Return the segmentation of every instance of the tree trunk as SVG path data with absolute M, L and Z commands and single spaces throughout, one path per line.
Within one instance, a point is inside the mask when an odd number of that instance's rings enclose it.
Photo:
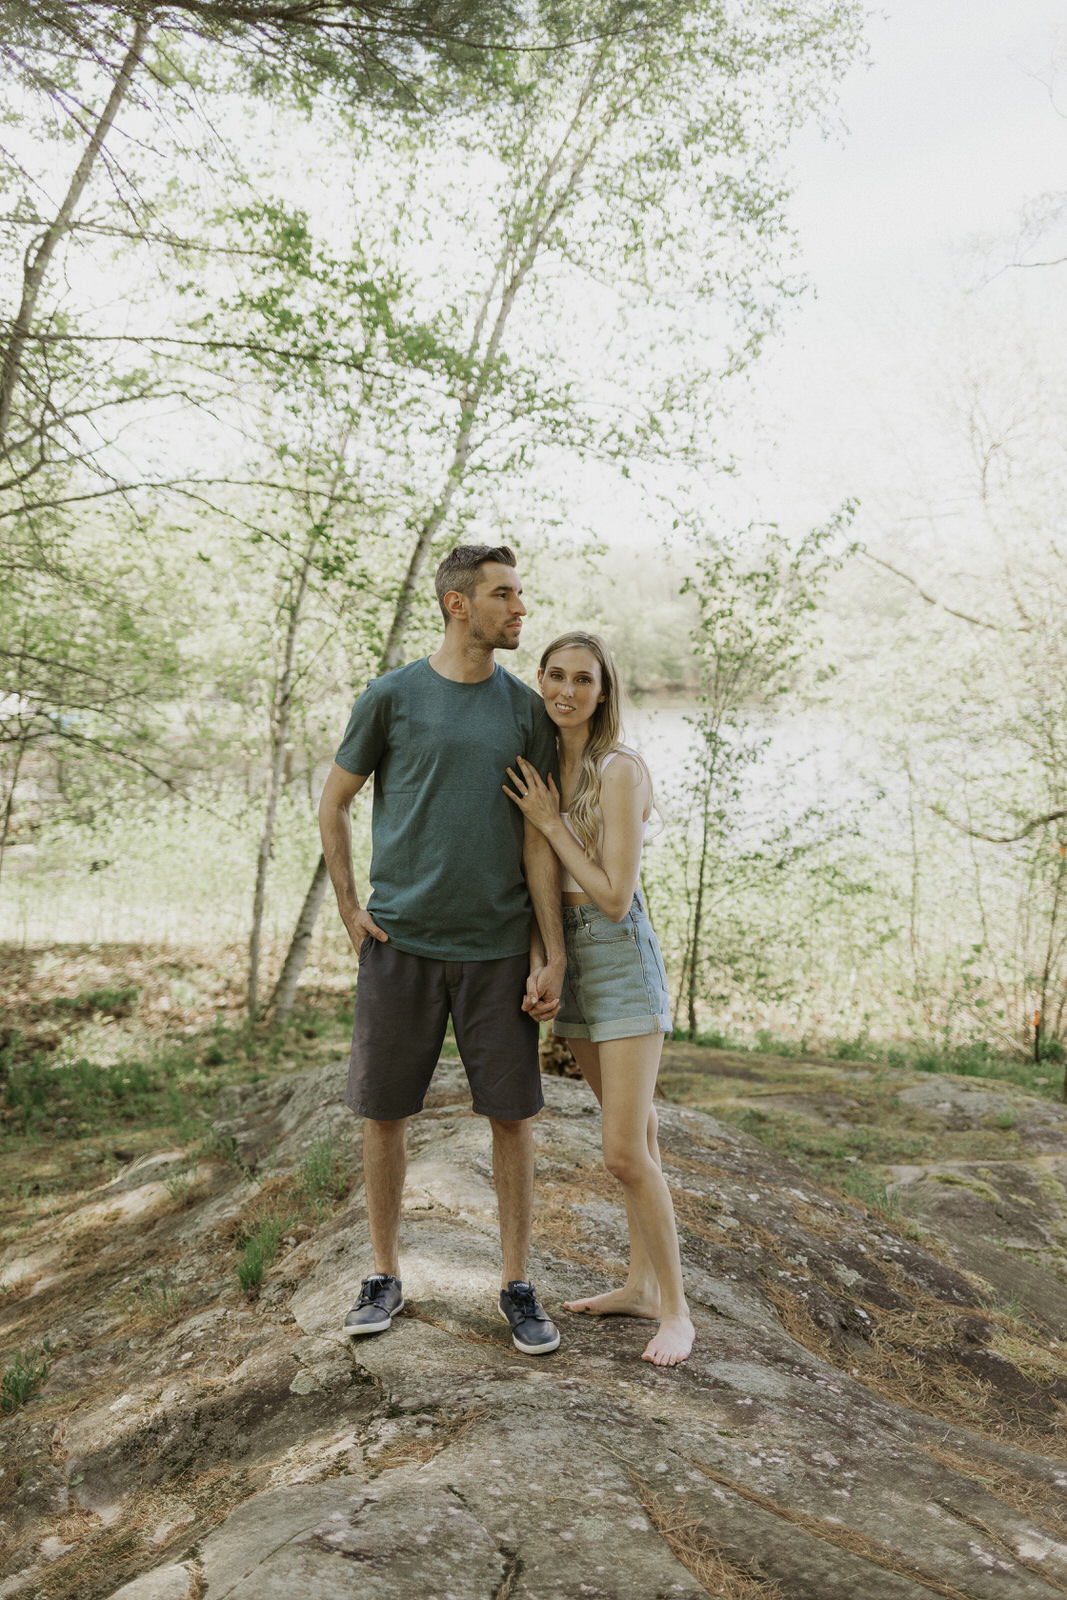
M 74 213 L 120 106 L 128 91 L 135 70 L 140 61 L 149 31 L 149 22 L 141 17 L 136 23 L 132 39 L 105 106 L 92 132 L 58 212 L 39 239 L 35 250 L 28 251 L 24 271 L 21 302 L 13 323 L 0 372 L 0 454 L 6 454 L 5 442 L 9 426 L 26 343 L 30 336 L 34 316 L 47 269 L 61 239 L 70 229 Z
M 258 852 L 249 953 L 247 988 L 247 1008 L 250 1019 L 254 1019 L 257 1011 L 260 951 L 267 878 L 279 797 L 282 784 L 287 740 L 290 723 L 295 645 L 314 552 L 319 535 L 314 531 L 308 539 L 294 596 L 289 607 L 283 666 L 278 686 L 273 719 L 274 727 L 272 757 L 267 799 Z
M 268 1011 L 274 1018 L 285 1018 L 291 1010 L 317 920 L 329 883 L 329 878 L 324 855 L 320 854 L 294 930 L 282 969 L 268 1005 Z
M 28 740 L 21 734 L 17 743 L 17 752 L 10 785 L 4 808 L 2 830 L 0 830 L 0 870 L 2 870 L 5 852 L 9 842 L 11 818 L 14 806 L 15 793 L 22 763 L 28 746 Z
M 697 1032 L 696 1012 L 695 1007 L 699 977 L 699 967 L 709 842 L 709 819 L 715 780 L 715 762 L 712 758 L 705 773 L 705 785 L 703 798 L 701 847 L 695 898 L 690 948 L 687 993 L 687 1020 L 689 1039 L 695 1040 Z
M 1045 1044 L 1054 1036 L 1049 1026 L 1051 1002 L 1050 997 L 1053 980 L 1053 967 L 1056 953 L 1058 929 L 1067 860 L 1061 845 L 1049 915 L 1049 925 L 1041 981 L 1039 1006 L 1042 1019 L 1042 1037 Z

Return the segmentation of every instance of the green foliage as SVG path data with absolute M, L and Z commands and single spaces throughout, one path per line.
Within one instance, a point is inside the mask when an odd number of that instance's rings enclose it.
M 172 1285 L 164 1272 L 144 1274 L 133 1286 L 133 1296 L 139 1310 L 153 1321 L 167 1321 L 179 1313 L 183 1298 L 181 1292 Z
M 290 1225 L 290 1219 L 273 1216 L 261 1219 L 242 1245 L 237 1267 L 237 1278 L 241 1288 L 248 1293 L 259 1288 L 267 1268 L 274 1259 L 281 1239 Z
M 14 1134 L 26 1134 L 61 1117 L 80 1138 L 107 1124 L 141 1121 L 154 1113 L 162 1080 L 157 1070 L 136 1059 L 103 1067 L 84 1058 L 71 1062 L 54 1062 L 38 1051 L 27 1060 L 11 1060 L 9 1047 L 4 1086 L 5 1130 Z
M 978 1039 L 952 1046 L 929 1046 L 919 1049 L 909 1058 L 909 1064 L 917 1071 L 934 1073 L 949 1072 L 963 1076 L 995 1076 L 999 1058 L 989 1042 Z
M 61 1012 L 90 1013 L 97 1011 L 108 1013 L 114 1016 L 129 1016 L 134 1009 L 142 993 L 139 985 L 98 988 L 73 997 L 60 996 L 52 1001 L 54 1009 Z
M 250 1180 L 252 1175 L 241 1155 L 236 1139 L 231 1134 L 223 1134 L 212 1128 L 199 1143 L 199 1152 L 205 1156 L 218 1158 L 230 1165 L 243 1177 Z
M 678 962 L 676 1025 L 684 1016 L 690 1038 L 697 1036 L 699 1001 L 723 998 L 738 990 L 780 1000 L 791 982 L 786 965 L 775 960 L 783 929 L 773 905 L 789 896 L 795 868 L 822 870 L 838 891 L 857 892 L 831 858 L 818 862 L 815 846 L 839 828 L 811 808 L 798 819 L 772 818 L 761 836 L 751 827 L 752 772 L 765 756 L 770 742 L 764 720 L 794 688 L 800 665 L 814 643 L 811 623 L 824 586 L 849 553 L 842 537 L 853 512 L 850 505 L 827 524 L 792 544 L 775 528 L 747 529 L 743 534 L 715 539 L 695 525 L 691 554 L 692 570 L 682 589 L 695 596 L 698 613 L 692 636 L 699 675 L 698 710 L 692 720 L 695 749 L 673 808 L 682 818 L 667 846 L 675 880 L 666 915 L 680 926 L 663 928 Z M 757 890 L 762 916 L 745 919 L 746 900 Z
M 526 7 L 509 0 L 453 0 L 445 7 L 433 0 L 341 0 L 328 6 L 251 6 L 238 0 L 204 0 L 196 5 L 161 8 L 155 15 L 145 60 L 151 84 L 194 86 L 202 95 L 226 85 L 276 102 L 286 99 L 309 113 L 320 95 L 333 92 L 370 103 L 380 111 L 396 106 L 428 112 L 443 96 L 447 85 L 456 99 L 475 86 L 489 47 L 554 47 L 566 42 L 589 11 L 555 3 Z M 6 6 L 5 26 L 18 42 L 8 69 L 15 86 L 48 96 L 57 118 L 73 120 L 80 104 L 73 92 L 80 76 L 100 67 L 113 71 L 132 22 L 145 14 L 135 0 L 83 0 L 74 8 L 60 0 L 30 5 L 18 0 Z M 612 4 L 594 7 L 589 30 L 645 20 L 652 7 Z
M 846 0 L 767 8 L 753 0 L 606 0 L 592 5 L 344 4 L 313 8 L 95 6 L 13 8 L 20 46 L 6 64 L 32 92 L 12 99 L 28 166 L 9 161 L 0 254 L 31 299 L 29 336 L 3 328 L 11 423 L 0 422 L 0 563 L 15 576 L 0 601 L 0 857 L 68 824 L 89 831 L 108 807 L 127 821 L 132 802 L 178 789 L 203 810 L 227 810 L 231 785 L 245 796 L 231 844 L 240 853 L 253 807 L 258 812 L 247 1004 L 256 1012 L 259 952 L 280 834 L 306 839 L 316 778 L 355 685 L 424 645 L 438 622 L 425 574 L 441 546 L 522 509 L 546 546 L 575 513 L 562 453 L 619 470 L 705 460 L 727 382 L 754 358 L 791 294 L 784 152 L 800 119 L 819 110 L 857 48 L 860 7 Z M 222 110 L 237 78 L 263 97 L 237 161 L 227 160 L 196 109 Z M 81 154 L 96 162 L 60 227 L 37 214 Z M 99 154 L 84 145 L 86 122 L 120 92 L 126 98 Z M 157 317 L 159 282 L 182 285 L 176 316 Z M 410 108 L 397 118 L 359 110 L 398 94 Z M 116 279 L 111 249 L 121 252 L 121 300 L 86 286 Z M 293 127 L 292 101 L 317 116 L 313 139 Z M 52 252 L 33 275 L 26 243 L 41 239 Z M 232 870 L 222 903 L 248 918 Z M 761 949 L 748 964 L 761 983 L 770 964 Z M 299 189 L 288 170 L 299 143 Z M 219 1042 L 208 1066 L 228 1065 Z
M 336 1142 L 331 1128 L 323 1138 L 313 1143 L 303 1157 L 297 1177 L 297 1193 L 312 1203 L 314 1207 L 325 1206 L 342 1198 L 347 1191 L 349 1182 L 344 1152 Z
M 929 1150 L 931 1140 L 925 1135 L 902 1134 L 891 1129 L 862 1123 L 829 1131 L 803 1118 L 786 1113 L 745 1108 L 734 1110 L 725 1108 L 723 1117 L 796 1162 L 816 1178 L 832 1173 L 851 1163 L 890 1163 L 919 1159 Z
M 76 531 L 65 526 L 65 515 L 57 505 L 42 508 L 46 532 L 9 505 L 0 522 L 0 558 L 9 576 L 0 590 L 0 729 L 0 863 L 15 830 L 39 824 L 58 811 L 89 817 L 120 772 L 152 784 L 173 785 L 183 764 L 181 753 L 165 741 L 167 710 L 183 687 L 177 642 L 183 608 L 169 580 L 170 555 L 157 548 L 132 552 L 128 540 L 86 518 Z M 31 782 L 34 797 L 25 809 L 8 810 L 20 778 Z M 99 584 L 100 569 L 108 570 L 108 585 Z M 6 500 L 0 483 L 0 513 Z
M 887 1221 L 895 1223 L 907 1215 L 895 1193 L 890 1193 L 883 1182 L 865 1167 L 857 1165 L 841 1177 L 839 1187 L 847 1194 L 861 1201 L 870 1210 Z
M 17 1350 L 0 1377 L 0 1412 L 7 1414 L 12 1413 L 36 1395 L 46 1382 L 51 1370 L 51 1346 L 46 1339 L 42 1348 L 35 1350 Z
M 189 1168 L 184 1165 L 179 1165 L 168 1174 L 164 1181 L 164 1187 L 172 1203 L 179 1205 L 186 1201 L 192 1190 L 193 1177 Z

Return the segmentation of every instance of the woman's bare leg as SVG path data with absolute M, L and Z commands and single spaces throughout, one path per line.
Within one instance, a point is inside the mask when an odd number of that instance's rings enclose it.
M 659 1285 L 638 1224 L 635 1218 L 629 1192 L 624 1189 L 629 1233 L 629 1262 L 627 1278 L 623 1286 L 609 1292 L 564 1304 L 568 1310 L 594 1315 L 627 1315 L 652 1319 L 658 1318 L 660 1311 Z M 602 1107 L 603 1101 L 598 1046 L 585 1038 L 565 1040 L 574 1055 L 585 1079 Z M 658 1167 L 660 1160 L 657 1138 L 658 1119 L 654 1109 L 650 1104 L 646 1135 L 650 1156 Z
M 660 1326 L 643 1353 L 644 1359 L 658 1365 L 673 1365 L 688 1358 L 695 1335 L 684 1293 L 673 1203 L 659 1163 L 650 1150 L 650 1116 L 663 1039 L 660 1034 L 601 1042 L 596 1046 L 598 1086 L 592 1085 L 602 1107 L 605 1164 L 624 1186 L 632 1240 L 631 1270 L 633 1274 L 634 1247 L 640 1242 L 637 1258 L 644 1304 L 649 1305 L 647 1282 L 649 1269 L 659 1289 Z M 656 1315 L 650 1310 L 631 1310 L 629 1314 Z M 608 1309 L 601 1304 L 597 1309 L 601 1315 Z M 575 1052 L 585 1074 L 584 1060 Z

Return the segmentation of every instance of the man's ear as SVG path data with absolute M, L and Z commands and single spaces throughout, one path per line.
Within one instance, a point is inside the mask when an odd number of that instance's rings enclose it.
M 468 600 L 466 596 L 457 590 L 450 590 L 445 593 L 442 602 L 450 620 L 460 620 L 468 615 Z

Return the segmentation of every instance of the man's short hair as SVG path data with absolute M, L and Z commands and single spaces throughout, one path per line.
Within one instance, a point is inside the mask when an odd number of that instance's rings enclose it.
M 496 563 L 515 568 L 517 564 L 515 553 L 507 546 L 491 547 L 484 545 L 461 545 L 453 548 L 440 564 L 435 575 L 435 590 L 446 624 L 450 618 L 443 601 L 447 592 L 454 591 L 461 593 L 469 599 L 473 594 L 477 585 L 480 568 L 486 563 Z

